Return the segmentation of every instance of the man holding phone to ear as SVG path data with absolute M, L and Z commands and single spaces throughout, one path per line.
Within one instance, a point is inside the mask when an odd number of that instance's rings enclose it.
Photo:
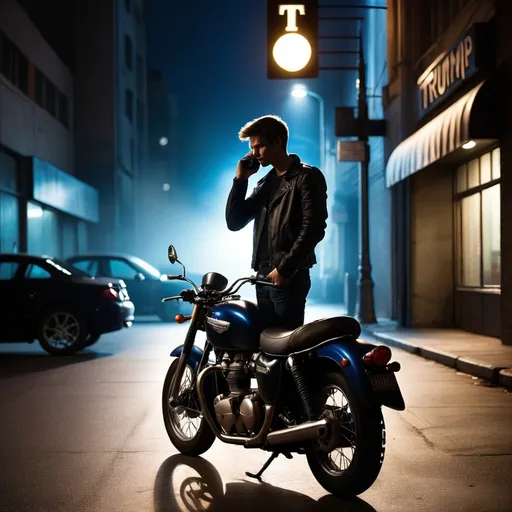
M 311 286 L 310 269 L 316 262 L 314 248 L 325 236 L 327 213 L 326 179 L 318 168 L 302 163 L 298 155 L 287 153 L 288 128 L 285 122 L 277 116 L 269 115 L 254 120 L 243 126 L 239 133 L 240 140 L 249 142 L 250 152 L 238 162 L 236 173 L 226 206 L 226 222 L 230 231 L 238 231 L 254 220 L 252 268 L 260 274 L 266 275 L 276 287 L 256 284 L 257 303 L 263 319 L 264 327 L 275 325 L 295 329 L 304 323 L 306 298 Z M 260 165 L 264 167 L 271 165 L 272 169 L 259 181 L 247 199 L 248 179 L 259 170 Z

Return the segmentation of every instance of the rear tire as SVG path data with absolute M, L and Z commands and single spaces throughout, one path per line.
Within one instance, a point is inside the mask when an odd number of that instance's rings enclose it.
M 307 449 L 307 459 L 311 470 L 317 480 L 324 489 L 337 496 L 343 498 L 356 496 L 366 491 L 374 482 L 378 476 L 383 463 L 385 448 L 385 427 L 380 406 L 364 407 L 353 392 L 345 376 L 340 372 L 332 372 L 324 375 L 321 384 L 321 388 L 317 393 L 319 407 L 317 411 L 321 412 L 322 407 L 325 403 L 326 389 L 340 390 L 345 396 L 349 406 L 338 409 L 339 414 L 344 408 L 343 419 L 343 432 L 347 432 L 348 438 L 352 438 L 353 447 L 348 448 L 352 453 L 352 458 L 347 468 L 343 469 L 336 465 L 337 457 L 331 455 L 339 453 L 339 448 L 328 453 L 319 449 L 318 444 L 314 444 Z M 345 452 L 339 459 L 340 463 L 346 459 Z
M 50 354 L 59 356 L 64 355 L 74 355 L 85 346 L 87 334 L 87 326 L 85 321 L 79 313 L 66 307 L 56 307 L 46 311 L 41 316 L 38 327 L 38 337 L 41 347 Z
M 180 424 L 179 419 L 178 408 L 171 408 L 169 404 L 170 388 L 173 377 L 176 372 L 179 360 L 177 358 L 171 365 L 167 373 L 164 383 L 162 394 L 162 411 L 166 430 L 171 441 L 176 448 L 182 453 L 191 456 L 197 456 L 207 451 L 212 445 L 215 439 L 215 435 L 209 426 L 204 417 L 189 415 L 185 412 L 183 414 L 187 416 L 190 420 L 195 419 L 194 426 L 185 430 Z M 187 364 L 181 383 L 180 396 L 185 392 L 189 390 L 187 387 L 187 375 L 193 375 L 194 369 Z M 185 402 L 186 406 L 195 409 L 199 409 L 199 403 L 195 389 L 191 391 L 191 396 Z M 187 433 L 191 433 L 197 425 L 197 430 L 192 437 L 187 438 Z

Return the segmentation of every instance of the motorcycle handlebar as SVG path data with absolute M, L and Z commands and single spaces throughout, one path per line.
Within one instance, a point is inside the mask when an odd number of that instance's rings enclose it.
M 254 285 L 258 284 L 268 286 L 275 286 L 270 279 L 263 275 L 259 274 L 253 276 L 240 278 L 236 280 L 226 289 L 219 293 L 221 296 L 225 296 L 230 295 L 234 293 L 240 289 L 242 285 L 248 282 Z M 167 275 L 167 280 L 180 280 L 188 282 L 194 287 L 196 294 L 199 294 L 199 288 L 192 281 L 187 278 L 183 276 L 177 275 Z M 162 302 L 166 302 L 179 299 L 183 299 L 183 296 L 178 296 L 162 298 Z

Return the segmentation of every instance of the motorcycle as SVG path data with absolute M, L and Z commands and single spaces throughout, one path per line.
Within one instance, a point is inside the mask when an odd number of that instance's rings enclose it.
M 403 412 L 405 405 L 395 374 L 401 369 L 398 362 L 391 362 L 391 349 L 360 340 L 361 326 L 355 318 L 342 316 L 316 320 L 292 330 L 275 327 L 262 328 L 257 305 L 236 294 L 244 284 L 274 286 L 265 276 L 257 275 L 238 279 L 229 286 L 226 277 L 214 271 L 204 274 L 200 288 L 186 276 L 186 268 L 178 259 L 176 249 L 171 244 L 168 251 L 169 263 L 182 265 L 182 274 L 166 276 L 170 280 L 181 280 L 192 285 L 178 296 L 166 297 L 162 301 L 182 300 L 194 306 L 192 315 L 176 315 L 177 323 L 191 322 L 183 344 L 171 351 L 173 359 L 165 379 L 162 394 L 162 411 L 166 430 L 172 443 L 183 455 L 198 456 L 206 452 L 217 438 L 223 442 L 271 452 L 271 456 L 256 474 L 246 472 L 247 476 L 259 480 L 272 461 L 281 454 L 291 459 L 293 453 L 306 455 L 310 469 L 321 486 L 330 493 L 345 498 L 363 493 L 375 482 L 383 463 L 385 448 L 385 428 L 382 405 Z M 206 332 L 204 350 L 194 344 L 198 331 Z

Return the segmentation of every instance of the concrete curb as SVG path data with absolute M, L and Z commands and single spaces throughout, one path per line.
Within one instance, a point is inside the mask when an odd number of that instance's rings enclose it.
M 365 329 L 364 333 L 390 346 L 402 349 L 412 354 L 420 356 L 426 359 L 432 360 L 451 368 L 456 369 L 461 372 L 475 376 L 501 386 L 512 389 L 512 369 L 494 366 L 485 363 L 430 347 L 423 347 L 412 342 L 394 338 L 392 334 L 375 332 Z
M 512 369 L 504 369 L 499 372 L 499 380 L 501 385 L 507 388 L 512 390 Z

